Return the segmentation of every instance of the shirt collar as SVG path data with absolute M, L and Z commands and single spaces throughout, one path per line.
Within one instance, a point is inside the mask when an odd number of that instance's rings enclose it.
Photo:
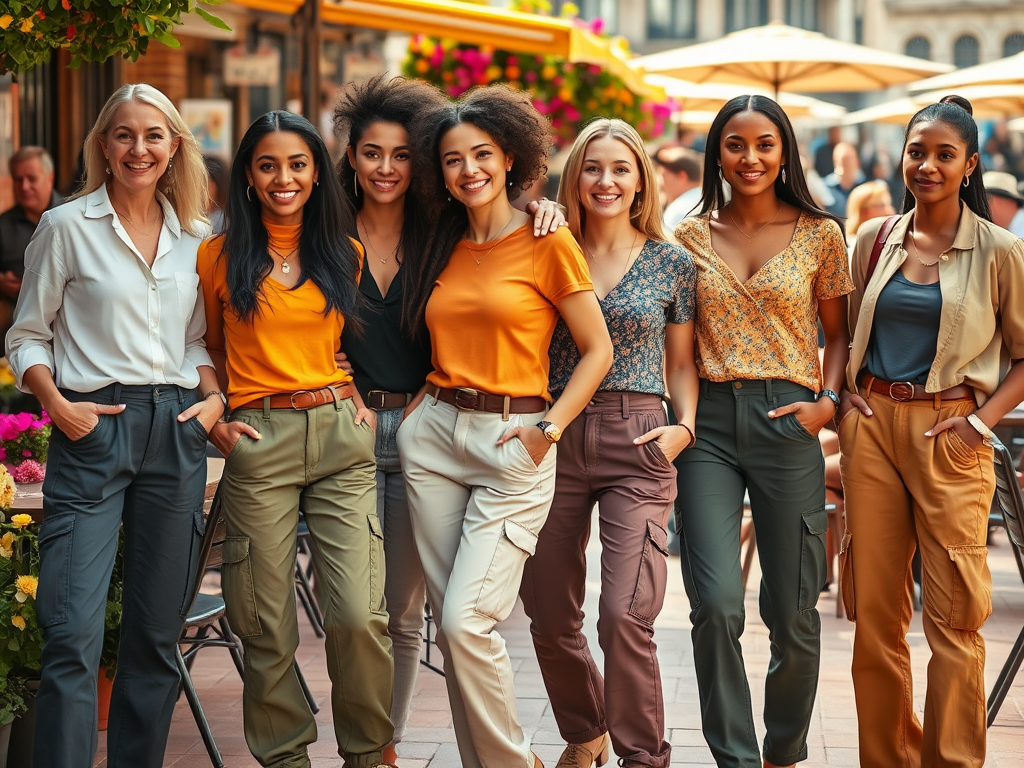
M 978 227 L 978 217 L 966 204 L 962 204 L 958 228 L 951 249 L 964 251 L 975 249 Z M 902 244 L 913 220 L 914 211 L 910 211 L 900 217 L 899 221 L 895 224 L 886 241 L 886 246 L 898 245 Z
M 85 199 L 85 217 L 90 218 L 102 218 L 106 216 L 113 216 L 115 212 L 110 200 L 106 184 L 102 184 L 97 189 L 87 195 Z M 164 219 L 164 225 L 176 238 L 180 238 L 182 230 L 177 216 L 171 203 L 161 192 L 156 191 L 156 199 L 163 211 Z

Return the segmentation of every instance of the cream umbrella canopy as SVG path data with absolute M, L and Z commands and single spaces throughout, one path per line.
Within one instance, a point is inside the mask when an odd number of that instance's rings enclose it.
M 664 90 L 666 94 L 681 103 L 684 114 L 694 111 L 715 113 L 727 102 L 735 97 L 753 93 L 768 95 L 763 89 L 713 83 L 694 83 L 662 75 L 653 74 L 645 77 L 645 81 Z M 778 93 L 777 100 L 790 118 L 807 116 L 831 119 L 838 119 L 846 114 L 846 109 L 841 106 L 807 96 L 786 92 Z
M 663 74 L 698 83 L 727 83 L 767 89 L 776 94 L 783 90 L 807 92 L 824 91 L 861 91 L 876 90 L 953 70 L 952 66 L 886 52 L 829 38 L 821 34 L 773 22 L 769 25 L 735 32 L 715 41 L 685 47 L 633 59 L 629 64 L 649 73 Z
M 971 102 L 974 118 L 979 119 L 1016 116 L 1024 114 L 1024 85 L 1005 85 L 975 86 L 922 93 L 880 104 L 847 114 L 841 121 L 845 126 L 869 122 L 904 124 L 922 108 L 939 100 L 953 91 Z
M 965 86 L 982 85 L 1009 84 L 1024 85 L 1024 52 L 1012 56 L 971 67 L 960 69 L 950 73 L 922 80 L 911 85 L 910 90 L 929 90 L 960 88 Z

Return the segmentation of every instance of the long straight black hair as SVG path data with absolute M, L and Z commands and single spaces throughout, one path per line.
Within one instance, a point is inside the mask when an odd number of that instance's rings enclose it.
M 269 134 L 280 131 L 293 132 L 307 144 L 319 176 L 304 207 L 303 220 L 299 241 L 301 274 L 297 287 L 310 279 L 325 296 L 324 317 L 337 310 L 346 316 L 346 322 L 360 326 L 359 311 L 360 303 L 356 279 L 360 266 L 360 257 L 357 249 L 346 233 L 354 231 L 354 214 L 333 173 L 329 153 L 317 129 L 305 118 L 287 111 L 272 111 L 258 118 L 245 133 L 232 163 L 221 258 L 227 258 L 227 277 L 231 306 L 244 322 L 262 313 L 263 283 L 272 270 L 274 262 L 268 251 L 268 233 L 261 217 L 261 204 L 257 195 L 247 194 L 249 185 L 246 171 L 250 165 L 258 142 Z
M 907 126 L 899 163 L 900 178 L 903 178 L 903 157 L 906 150 L 907 139 L 912 129 L 921 122 L 942 122 L 953 128 L 965 143 L 968 156 L 979 153 L 979 161 L 966 188 L 961 181 L 958 197 L 979 217 L 991 221 L 991 212 L 984 186 L 982 169 L 979 151 L 979 137 L 977 125 L 973 118 L 973 107 L 966 98 L 955 95 L 944 96 L 939 102 L 926 106 L 913 116 Z M 907 187 L 904 196 L 903 209 L 905 214 L 915 208 L 916 200 Z
M 440 90 L 422 81 L 409 80 L 401 77 L 389 78 L 381 74 L 361 84 L 348 86 L 341 94 L 334 110 L 334 132 L 343 145 L 356 152 L 358 143 L 369 128 L 378 123 L 398 124 L 407 132 L 412 154 L 412 139 L 426 113 L 446 103 L 446 99 Z M 413 294 L 413 286 L 427 253 L 434 222 L 417 186 L 411 182 L 404 201 L 404 212 L 401 236 L 401 271 L 399 277 L 405 298 Z M 366 197 L 364 189 L 356 192 L 358 184 L 355 171 L 344 152 L 337 166 L 337 173 L 343 193 L 355 210 L 360 210 Z M 401 323 L 402 331 L 410 338 L 415 337 L 415 321 L 410 302 L 406 300 L 402 304 Z M 353 229 L 354 237 L 359 237 L 357 229 Z
M 807 186 L 800 158 L 797 140 L 789 118 L 779 104 L 769 97 L 758 95 L 741 95 L 733 98 L 722 107 L 712 123 L 707 136 L 702 184 L 701 213 L 717 210 L 725 205 L 723 181 L 719 171 L 719 162 L 721 158 L 721 139 L 726 125 L 732 117 L 742 112 L 751 111 L 759 112 L 769 119 L 779 130 L 782 143 L 786 180 L 781 172 L 774 182 L 776 198 L 801 210 L 833 220 L 842 228 L 842 219 L 817 206 Z

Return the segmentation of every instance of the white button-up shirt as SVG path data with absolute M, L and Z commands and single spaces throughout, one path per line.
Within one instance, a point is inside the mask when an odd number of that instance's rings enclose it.
M 213 366 L 203 341 L 207 323 L 196 270 L 197 249 L 202 239 L 183 230 L 169 200 L 157 193 L 164 217 L 153 267 L 149 267 L 122 226 L 104 187 L 44 213 L 25 254 L 25 274 L 12 325 L 6 339 L 8 358 L 19 388 L 24 389 L 23 373 L 38 363 L 51 369 L 57 386 L 87 393 L 116 382 L 125 385 L 173 384 L 192 389 L 199 385 L 198 365 Z

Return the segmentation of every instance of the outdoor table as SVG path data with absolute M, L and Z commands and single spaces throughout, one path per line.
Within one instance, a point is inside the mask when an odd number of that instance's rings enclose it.
M 43 504 L 42 483 L 19 484 L 14 502 L 10 514 L 29 513 L 35 522 L 41 522 L 43 518 Z M 207 457 L 207 479 L 204 498 L 208 501 L 212 499 L 222 476 L 225 463 L 224 459 Z
M 1019 428 L 1024 427 L 1024 408 L 1017 406 L 1019 407 L 1005 415 L 997 424 L 998 427 Z

